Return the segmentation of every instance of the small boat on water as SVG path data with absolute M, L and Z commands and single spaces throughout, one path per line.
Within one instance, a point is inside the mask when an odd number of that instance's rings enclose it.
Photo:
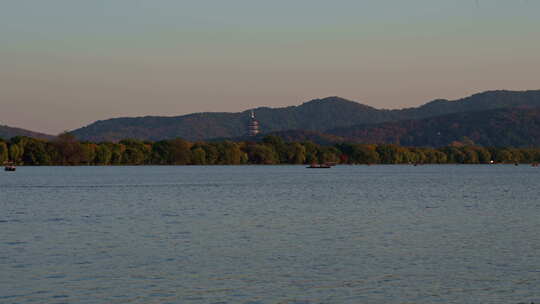
M 305 168 L 316 168 L 320 169 L 325 168 L 325 169 L 333 167 L 332 166 L 332 165 L 327 163 L 323 164 L 318 164 L 314 163 L 309 166 Z
M 10 172 L 16 171 L 16 166 L 14 164 L 10 163 L 5 163 L 5 165 L 4 170 L 7 171 L 12 171 Z

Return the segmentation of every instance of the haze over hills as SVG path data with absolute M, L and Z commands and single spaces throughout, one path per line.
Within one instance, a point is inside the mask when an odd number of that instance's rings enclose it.
M 534 91 L 490 91 L 473 95 L 469 97 L 454 101 L 444 100 L 436 100 L 415 108 L 396 110 L 378 109 L 338 97 L 331 97 L 309 101 L 301 105 L 281 108 L 269 108 L 265 107 L 254 109 L 264 133 L 278 132 L 292 130 L 299 130 L 313 132 L 310 134 L 326 133 L 330 130 L 363 125 L 354 129 L 363 128 L 367 125 L 430 118 L 448 114 L 485 111 L 496 109 L 521 107 L 530 108 L 540 107 L 540 90 Z M 127 138 L 132 138 L 144 140 L 159 140 L 180 137 L 192 141 L 216 138 L 235 138 L 245 135 L 247 123 L 249 119 L 249 110 L 238 113 L 199 113 L 173 117 L 152 116 L 128 118 L 116 118 L 96 122 L 72 132 L 79 140 L 102 141 L 116 141 Z M 348 133 L 342 130 L 333 132 L 342 132 L 349 135 L 359 133 Z

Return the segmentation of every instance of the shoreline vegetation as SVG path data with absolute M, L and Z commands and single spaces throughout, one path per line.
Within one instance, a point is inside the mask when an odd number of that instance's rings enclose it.
M 265 137 L 259 142 L 234 142 L 230 141 L 214 142 L 190 142 L 179 138 L 154 142 L 128 139 L 117 142 L 104 142 L 98 143 L 79 141 L 70 133 L 63 133 L 53 140 L 46 140 L 20 136 L 14 137 L 9 140 L 0 139 L 0 164 L 10 162 L 17 165 L 40 166 L 61 165 L 65 166 L 92 165 L 240 165 L 317 164 L 329 163 L 344 164 L 479 164 L 501 163 L 506 164 L 531 163 L 540 163 L 540 147 L 521 148 L 507 147 L 485 147 L 477 146 L 467 140 L 455 142 L 448 146 L 436 148 L 430 147 L 405 147 L 392 144 L 368 144 L 344 143 L 331 146 L 318 145 L 311 142 L 285 142 L 281 137 L 270 135 Z

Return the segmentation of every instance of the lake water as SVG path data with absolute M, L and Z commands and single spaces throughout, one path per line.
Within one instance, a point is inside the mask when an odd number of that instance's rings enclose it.
M 0 303 L 413 303 L 503 303 L 540 302 L 540 169 L 527 166 L 338 166 L 331 169 L 306 169 L 302 166 L 120 167 L 19 167 L 17 173 L 0 172 Z

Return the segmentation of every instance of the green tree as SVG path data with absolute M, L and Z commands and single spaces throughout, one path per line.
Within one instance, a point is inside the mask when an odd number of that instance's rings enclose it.
M 445 153 L 447 157 L 447 161 L 450 163 L 464 163 L 466 157 L 464 153 L 458 148 L 460 147 L 453 146 L 444 147 L 441 151 Z
M 511 147 L 507 149 L 512 153 L 512 161 L 515 163 L 519 163 L 523 162 L 524 157 L 525 158 L 521 149 L 513 148 Z
M 479 164 L 480 163 L 488 164 L 492 160 L 492 156 L 488 149 L 487 149 L 483 147 L 474 147 L 475 151 L 477 152 Z
M 139 140 L 131 139 L 123 140 L 119 143 L 125 146 L 122 156 L 123 163 L 127 164 L 136 165 L 141 165 L 146 164 L 150 157 L 151 152 L 151 148 L 143 142 Z
M 152 144 L 151 153 L 152 164 L 163 165 L 168 164 L 169 160 L 172 158 L 170 154 L 171 153 L 170 142 L 170 141 L 164 140 L 160 141 L 159 141 Z
M 388 145 L 384 144 L 386 145 L 379 145 L 376 150 L 381 160 L 381 163 L 386 164 L 395 164 L 404 163 L 404 155 L 401 153 L 402 151 L 399 146 L 393 145 Z
M 27 138 L 24 142 L 24 151 L 21 158 L 23 163 L 29 165 L 51 165 L 51 159 L 46 147 L 46 143 L 44 141 L 30 138 Z
M 237 144 L 229 141 L 225 141 L 217 145 L 218 153 L 218 164 L 227 165 L 236 165 L 241 163 L 241 156 L 242 152 Z
M 106 143 L 106 144 L 109 148 L 111 152 L 111 164 L 116 165 L 122 164 L 123 162 L 122 156 L 126 148 L 123 144 L 110 143 Z
M 287 163 L 292 164 L 304 164 L 306 161 L 306 148 L 302 145 L 298 143 L 291 143 L 287 148 Z
M 217 164 L 219 156 L 218 147 L 217 149 L 216 144 L 202 144 L 201 147 L 205 152 L 206 158 L 206 164 L 210 165 L 214 165 Z
M 430 149 L 426 149 L 424 153 L 426 157 L 425 163 L 437 164 L 442 164 L 447 163 L 447 155 L 444 153 L 438 150 Z
M 0 141 L 0 164 L 4 164 L 3 163 L 8 161 L 9 159 L 9 152 L 7 144 L 3 141 Z
M 279 163 L 287 163 L 288 161 L 288 151 L 287 146 L 281 137 L 273 135 L 268 135 L 263 138 L 263 143 L 273 149 L 276 154 L 279 161 Z
M 20 145 L 11 143 L 9 147 L 9 157 L 11 161 L 15 163 L 19 163 L 21 162 L 22 152 L 23 151 Z
M 81 164 L 84 164 L 89 165 L 94 164 L 95 159 L 96 157 L 96 153 L 97 145 L 93 143 L 81 143 Z
M 479 163 L 479 159 L 478 154 L 474 146 L 466 146 L 462 148 L 462 151 L 464 155 L 464 159 L 463 162 L 467 164 L 477 164 Z
M 514 160 L 514 156 L 511 151 L 505 148 L 506 149 L 498 149 L 495 154 L 494 159 L 497 163 L 512 163 L 516 160 Z
M 352 145 L 347 149 L 351 152 L 349 159 L 350 163 L 361 164 L 376 164 L 380 162 L 380 157 L 377 151 L 377 146 L 371 145 L 361 145 L 355 144 L 357 145 Z
M 95 150 L 95 161 L 94 159 L 95 164 L 100 165 L 108 165 L 111 163 L 112 153 L 110 147 L 106 144 L 101 143 L 97 146 Z
M 274 150 L 270 146 L 262 144 L 253 144 L 248 147 L 248 154 L 250 163 L 257 164 L 265 164 L 269 165 L 278 163 L 278 158 Z
M 318 150 L 318 162 L 321 163 L 335 163 L 339 162 L 339 157 L 340 153 L 338 149 L 334 147 L 320 147 Z
M 305 163 L 311 164 L 314 163 L 318 163 L 319 159 L 318 158 L 318 146 L 314 144 L 314 143 L 310 141 L 306 141 L 301 144 L 305 147 L 306 155 Z
M 409 150 L 414 154 L 414 163 L 417 164 L 422 164 L 427 163 L 427 154 L 426 156 L 427 149 L 423 148 L 413 148 Z

